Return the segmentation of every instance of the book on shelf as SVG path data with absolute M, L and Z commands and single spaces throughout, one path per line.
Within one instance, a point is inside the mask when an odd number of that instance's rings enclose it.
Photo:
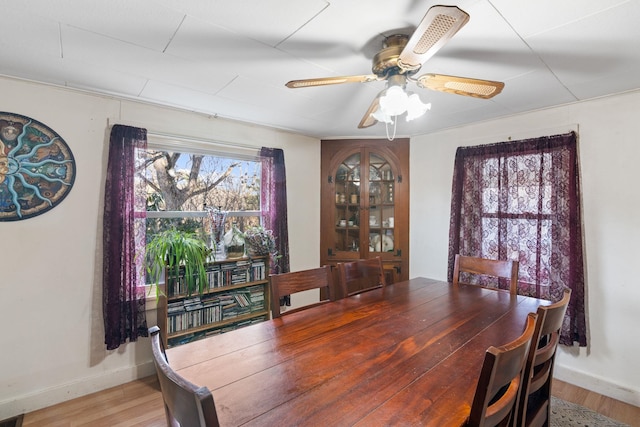
M 267 272 L 267 268 L 264 257 L 257 259 L 243 259 L 227 262 L 219 262 L 209 263 L 205 266 L 208 283 L 208 289 L 212 289 L 256 281 L 266 280 Z M 184 278 L 184 268 L 181 267 L 178 277 L 171 277 L 168 281 L 167 292 L 169 296 L 176 296 L 186 294 L 187 290 Z

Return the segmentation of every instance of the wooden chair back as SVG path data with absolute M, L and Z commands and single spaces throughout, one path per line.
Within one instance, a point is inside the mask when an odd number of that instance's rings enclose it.
M 153 358 L 161 389 L 168 426 L 219 427 L 217 414 L 212 394 L 207 387 L 200 387 L 193 384 L 183 378 L 172 369 L 167 362 L 166 355 L 162 346 L 159 334 L 160 330 L 156 325 L 149 329 L 152 345 Z
M 376 257 L 369 259 L 363 259 L 350 262 L 340 263 L 337 264 L 341 292 L 343 297 L 351 296 L 357 294 L 370 290 L 386 286 L 386 277 L 383 269 L 382 262 L 380 257 Z
M 507 426 L 511 424 L 517 415 L 517 404 L 519 392 L 522 383 L 525 364 L 535 327 L 537 314 L 529 313 L 523 334 L 515 340 L 510 343 L 500 347 L 491 346 L 487 349 L 471 409 L 468 425 L 481 427 L 488 426 Z
M 335 291 L 333 281 L 333 277 L 330 266 L 316 268 L 294 272 L 269 275 L 271 292 L 271 309 L 273 318 L 277 318 L 284 314 L 288 314 L 322 304 L 335 300 Z M 281 313 L 280 306 L 280 297 L 312 289 L 317 289 L 324 290 L 321 295 L 326 295 L 326 299 L 321 300 L 317 303 L 311 304 Z
M 482 258 L 465 256 L 457 254 L 455 258 L 453 277 L 453 283 L 457 285 L 459 282 L 460 272 L 466 272 L 472 274 L 490 276 L 509 280 L 509 290 L 512 295 L 516 295 L 519 271 L 519 262 L 514 260 L 494 260 Z
M 534 426 L 549 425 L 551 389 L 555 357 L 560 337 L 560 332 L 571 295 L 571 289 L 566 289 L 561 300 L 551 305 L 539 307 L 537 311 L 538 318 L 526 364 L 524 381 L 519 402 L 519 410 L 520 426 Z

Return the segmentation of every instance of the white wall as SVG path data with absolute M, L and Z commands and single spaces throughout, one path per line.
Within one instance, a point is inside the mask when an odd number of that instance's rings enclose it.
M 561 346 L 557 360 L 556 377 L 591 390 L 640 406 L 640 342 L 637 327 L 640 322 L 640 287 L 634 271 L 638 261 L 640 234 L 640 199 L 637 188 L 640 177 L 640 91 L 543 110 L 444 131 L 411 139 L 411 277 L 424 276 L 446 280 L 451 185 L 455 152 L 457 147 L 563 133 L 573 129 L 578 129 L 581 170 L 586 274 L 586 291 L 589 344 L 587 348 L 569 348 Z
M 0 241 L 3 249 L 0 258 L 0 323 L 2 330 L 0 357 L 0 419 L 27 412 L 154 373 L 147 338 L 112 351 L 105 351 L 101 301 L 102 251 L 101 247 L 102 207 L 109 125 L 115 123 L 138 125 L 154 131 L 250 145 L 283 148 L 287 170 L 291 259 L 292 270 L 317 266 L 319 261 L 320 187 L 320 145 L 319 140 L 265 128 L 207 117 L 201 115 L 87 94 L 33 83 L 0 78 L 3 111 L 25 115 L 46 124 L 64 139 L 74 154 L 77 170 L 74 187 L 60 205 L 43 215 L 22 221 L 0 223 Z M 150 313 L 148 320 L 151 326 L 155 320 L 155 313 Z

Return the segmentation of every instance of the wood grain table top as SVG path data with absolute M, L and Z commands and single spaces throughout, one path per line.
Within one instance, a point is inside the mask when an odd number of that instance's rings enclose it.
M 167 353 L 170 365 L 181 375 L 197 385 L 206 386 L 212 391 L 221 425 L 280 426 L 386 426 L 390 425 L 455 426 L 463 424 L 468 416 L 485 352 L 489 346 L 506 344 L 522 334 L 527 314 L 548 301 L 465 285 L 454 286 L 450 283 L 424 278 L 410 280 L 223 334 L 169 349 Z

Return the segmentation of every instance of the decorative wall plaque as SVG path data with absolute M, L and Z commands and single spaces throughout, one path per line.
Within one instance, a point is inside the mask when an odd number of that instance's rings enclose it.
M 74 182 L 76 170 L 72 152 L 63 139 L 54 131 L 42 123 L 31 118 L 16 114 L 0 112 L 0 221 L 13 221 L 26 219 L 39 215 L 52 209 L 60 203 L 70 191 Z

